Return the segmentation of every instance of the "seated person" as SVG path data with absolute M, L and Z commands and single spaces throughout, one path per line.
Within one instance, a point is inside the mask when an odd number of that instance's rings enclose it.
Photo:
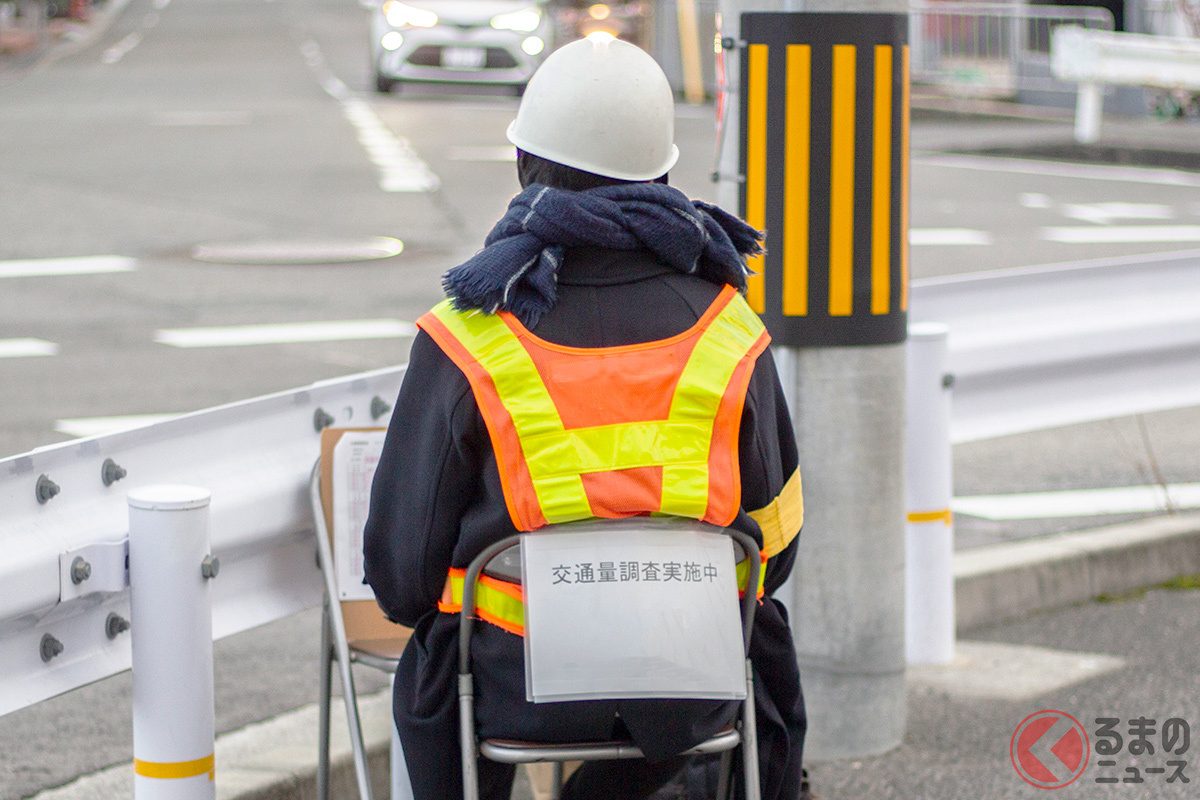
M 759 232 L 715 206 L 687 200 L 665 177 L 675 162 L 673 96 L 666 77 L 650 56 L 624 41 L 595 37 L 570 43 L 550 56 L 531 80 L 507 136 L 518 148 L 518 174 L 522 188 L 477 255 L 444 276 L 447 300 L 422 317 L 375 477 L 365 538 L 366 576 L 389 619 L 415 628 L 396 675 L 394 712 L 416 800 L 462 797 L 456 675 L 461 571 L 489 544 L 516 532 L 579 519 L 665 513 L 737 528 L 759 540 L 766 555 L 765 596 L 756 613 L 752 644 L 763 798 L 793 800 L 799 796 L 805 719 L 795 652 L 783 606 L 770 596 L 791 571 L 802 514 L 797 454 L 791 425 L 762 324 L 744 301 L 747 255 L 761 253 Z M 686 765 L 680 753 L 708 738 L 731 721 L 737 704 L 718 700 L 596 700 L 536 704 L 525 701 L 522 624 L 481 611 L 473 643 L 478 735 L 564 743 L 630 735 L 648 759 L 587 763 L 565 786 L 565 798 L 641 798 L 650 796 Z M 686 425 L 702 452 L 625 442 L 599 470 L 555 449 L 553 431 L 670 418 Z M 509 797 L 515 767 L 478 759 L 482 798 Z

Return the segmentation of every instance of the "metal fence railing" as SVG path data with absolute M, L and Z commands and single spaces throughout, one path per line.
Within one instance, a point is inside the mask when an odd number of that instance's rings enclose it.
M 1050 41 L 1053 30 L 1062 24 L 1109 31 L 1114 30 L 1114 18 L 1107 9 L 1097 7 L 1034 5 L 1015 3 L 924 2 L 911 4 L 909 15 L 912 82 L 941 86 L 967 96 L 988 97 L 1008 97 L 1020 90 L 1075 91 L 1074 85 L 1066 85 L 1054 80 L 1050 72 Z
M 1164 36 L 1190 38 L 1200 38 L 1200 0 L 1147 0 L 1138 5 L 1130 30 L 1137 32 Z

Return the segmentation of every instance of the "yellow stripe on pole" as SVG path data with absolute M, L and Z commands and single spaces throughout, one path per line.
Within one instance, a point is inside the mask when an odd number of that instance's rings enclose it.
M 752 44 L 749 48 L 749 66 L 747 80 L 748 121 L 747 127 L 746 222 L 758 230 L 765 229 L 766 220 L 767 142 L 768 68 L 768 46 L 763 44 Z M 760 314 L 765 311 L 765 298 L 764 259 L 762 255 L 751 257 L 748 261 L 748 266 L 755 274 L 748 277 L 747 300 L 753 310 Z
M 850 316 L 853 311 L 853 253 L 855 140 L 856 45 L 834 45 L 833 52 L 830 205 L 830 241 L 829 316 Z
M 208 773 L 210 781 L 214 779 L 215 767 L 215 756 L 211 754 L 203 758 L 190 761 L 176 762 L 151 762 L 134 758 L 134 769 L 136 774 L 145 777 L 159 779 L 179 779 L 193 777 Z
M 909 208 L 910 186 L 910 104 L 911 100 L 910 79 L 910 55 L 909 46 L 905 45 L 902 51 L 903 74 L 902 85 L 901 142 L 901 215 L 900 248 L 901 310 L 907 311 L 909 298 Z
M 787 45 L 787 80 L 785 208 L 783 287 L 782 310 L 786 316 L 803 316 L 808 314 L 808 291 L 810 159 L 811 97 L 811 45 Z
M 890 309 L 891 156 L 892 148 L 891 124 L 892 110 L 892 71 L 893 48 L 888 45 L 875 46 L 874 146 L 872 205 L 872 275 L 871 314 L 888 314 Z
M 953 517 L 952 511 L 949 507 L 943 510 L 910 512 L 907 515 L 907 523 L 917 524 L 942 521 L 947 526 L 952 525 Z

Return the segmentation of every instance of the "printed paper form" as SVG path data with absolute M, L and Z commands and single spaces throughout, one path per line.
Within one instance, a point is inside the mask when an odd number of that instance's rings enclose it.
M 362 582 L 365 576 L 363 549 L 364 530 L 369 508 L 371 484 L 382 450 L 386 431 L 366 431 L 362 432 L 346 432 L 334 447 L 332 467 L 333 479 L 333 516 L 334 566 L 340 600 L 355 600 L 374 599 L 373 590 Z

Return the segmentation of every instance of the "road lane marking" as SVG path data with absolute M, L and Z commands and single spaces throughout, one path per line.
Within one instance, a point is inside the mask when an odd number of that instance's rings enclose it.
M 952 246 L 975 245 L 990 245 L 992 241 L 991 234 L 985 231 L 959 228 L 931 228 L 925 229 L 911 228 L 909 232 L 909 241 L 911 246 Z
M 1057 177 L 1167 185 L 1200 187 L 1200 175 L 1177 170 L 1126 166 L 1091 165 L 1012 158 L 959 155 L 924 155 L 912 157 L 913 163 L 930 166 Z
M 271 324 L 179 329 L 162 329 L 155 333 L 155 342 L 181 348 L 220 347 L 311 342 L 319 342 L 412 337 L 416 334 L 416 326 L 411 323 L 394 319 L 369 319 L 364 320 Z
M 1200 242 L 1200 225 L 1159 225 L 1157 226 L 1053 227 L 1042 228 L 1040 234 L 1044 240 L 1066 243 L 1149 243 Z
M 301 54 L 324 90 L 342 105 L 344 115 L 356 130 L 360 142 L 379 171 L 379 186 L 384 192 L 403 193 L 420 193 L 436 191 L 440 186 L 440 179 L 418 155 L 405 138 L 396 136 L 381 119 L 369 103 L 354 96 L 344 82 L 337 78 L 327 66 L 319 45 L 314 40 L 307 40 L 300 46 Z
M 1175 216 L 1174 210 L 1171 206 L 1159 204 L 1110 202 L 1102 203 L 1067 204 L 1062 207 L 1063 214 L 1071 218 L 1102 225 L 1109 225 L 1116 219 L 1172 220 Z
M 359 140 L 380 172 L 380 188 L 387 192 L 434 192 L 440 186 L 440 180 L 411 147 L 406 139 L 397 136 L 387 127 L 368 103 L 355 97 L 341 100 L 345 116 L 357 130 Z
M 158 126 L 174 127 L 240 126 L 249 124 L 254 117 L 249 111 L 185 111 L 183 112 L 162 112 L 154 114 L 150 119 L 150 124 Z
M 445 158 L 451 161 L 507 162 L 517 162 L 516 148 L 511 145 L 495 145 L 493 146 L 452 146 L 447 148 Z
M 1178 510 L 1200 508 L 1200 483 L 1169 484 L 1166 491 L 1159 485 L 1056 491 L 1021 494 L 988 495 L 956 497 L 952 502 L 953 512 L 995 521 L 1010 520 L 1065 518 L 1123 514 L 1167 512 L 1168 508 Z
M 40 357 L 57 355 L 58 345 L 52 342 L 33 338 L 23 338 L 21 339 L 0 339 L 0 358 Z
M 135 271 L 137 263 L 135 259 L 112 255 L 101 256 L 0 261 L 0 278 L 80 275 L 124 272 Z
M 179 416 L 176 414 L 142 414 L 104 417 L 61 419 L 56 421 L 54 430 L 64 434 L 79 437 L 86 437 L 112 433 L 158 423 Z
M 118 62 L 141 42 L 144 34 L 140 30 L 129 34 L 121 40 L 115 45 L 105 50 L 100 59 L 103 64 L 110 65 Z
M 1050 207 L 1051 203 L 1050 199 L 1047 195 L 1039 193 L 1022 193 L 1018 198 L 1019 204 L 1027 208 L 1041 209 Z

